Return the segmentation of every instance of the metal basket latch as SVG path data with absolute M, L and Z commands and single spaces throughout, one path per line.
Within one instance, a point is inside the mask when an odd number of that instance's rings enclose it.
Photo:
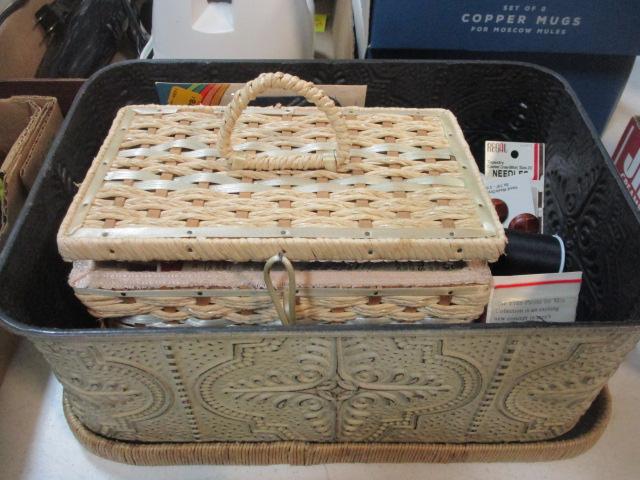
M 281 320 L 283 325 L 291 325 L 295 323 L 296 319 L 296 284 L 294 267 L 290 261 L 281 253 L 270 258 L 265 264 L 263 273 L 266 286 L 275 308 Z M 276 263 L 281 263 L 284 267 L 288 276 L 288 283 L 284 297 L 287 297 L 281 299 L 271 279 L 271 270 Z

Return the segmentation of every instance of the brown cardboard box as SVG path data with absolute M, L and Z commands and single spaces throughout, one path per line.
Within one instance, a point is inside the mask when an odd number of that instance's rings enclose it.
M 63 115 L 67 112 L 78 90 L 83 83 L 84 79 L 48 78 L 34 78 L 40 63 L 48 47 L 48 43 L 42 28 L 36 24 L 35 13 L 42 5 L 49 3 L 53 0 L 27 0 L 23 6 L 11 14 L 0 26 L 0 98 L 8 97 L 14 95 L 33 95 L 56 96 Z M 124 59 L 120 54 L 119 59 Z
M 25 5 L 10 15 L 0 26 L 0 79 L 21 78 L 30 78 L 34 77 L 39 64 L 46 50 L 47 46 L 42 28 L 36 24 L 35 13 L 43 4 L 52 2 L 49 0 L 27 0 Z
M 62 118 L 56 99 L 51 97 L 27 96 L 17 96 L 6 99 L 0 99 L 0 207 L 1 214 L 0 225 L 0 248 L 2 247 L 23 205 L 61 122 Z M 1 382 L 15 346 L 16 338 L 0 329 L 0 382 Z
M 4 243 L 6 237 L 22 206 L 39 170 L 51 142 L 61 122 L 62 118 L 56 99 L 52 97 L 17 96 L 0 100 L 0 175 L 2 186 L 0 209 L 2 213 L 0 224 L 0 248 Z

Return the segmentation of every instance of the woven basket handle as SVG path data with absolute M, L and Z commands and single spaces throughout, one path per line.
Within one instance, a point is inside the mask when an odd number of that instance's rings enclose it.
M 321 90 L 311 83 L 292 75 L 279 72 L 274 73 L 264 73 L 247 83 L 243 88 L 238 91 L 225 112 L 218 139 L 218 148 L 220 155 L 233 160 L 232 169 L 274 170 L 285 169 L 299 170 L 324 169 L 335 171 L 347 161 L 349 146 L 346 124 L 334 102 Z M 271 157 L 253 158 L 240 157 L 232 148 L 231 141 L 231 135 L 238 119 L 249 103 L 262 93 L 273 88 L 284 89 L 292 91 L 304 97 L 325 114 L 335 133 L 337 146 L 335 153 L 329 155 L 325 153 L 280 155 Z

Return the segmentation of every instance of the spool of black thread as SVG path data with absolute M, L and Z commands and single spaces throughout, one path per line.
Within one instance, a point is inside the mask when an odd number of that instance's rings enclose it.
M 563 272 L 565 258 L 564 243 L 559 236 L 540 234 L 530 234 L 514 230 L 506 229 L 505 231 L 508 239 L 508 243 L 503 256 L 496 262 L 490 265 L 493 276 Z

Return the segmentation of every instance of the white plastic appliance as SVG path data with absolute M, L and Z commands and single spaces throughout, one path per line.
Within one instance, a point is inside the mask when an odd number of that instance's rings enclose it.
M 223 59 L 298 59 L 313 58 L 313 15 L 314 11 L 313 0 L 154 0 L 152 30 L 154 58 Z

